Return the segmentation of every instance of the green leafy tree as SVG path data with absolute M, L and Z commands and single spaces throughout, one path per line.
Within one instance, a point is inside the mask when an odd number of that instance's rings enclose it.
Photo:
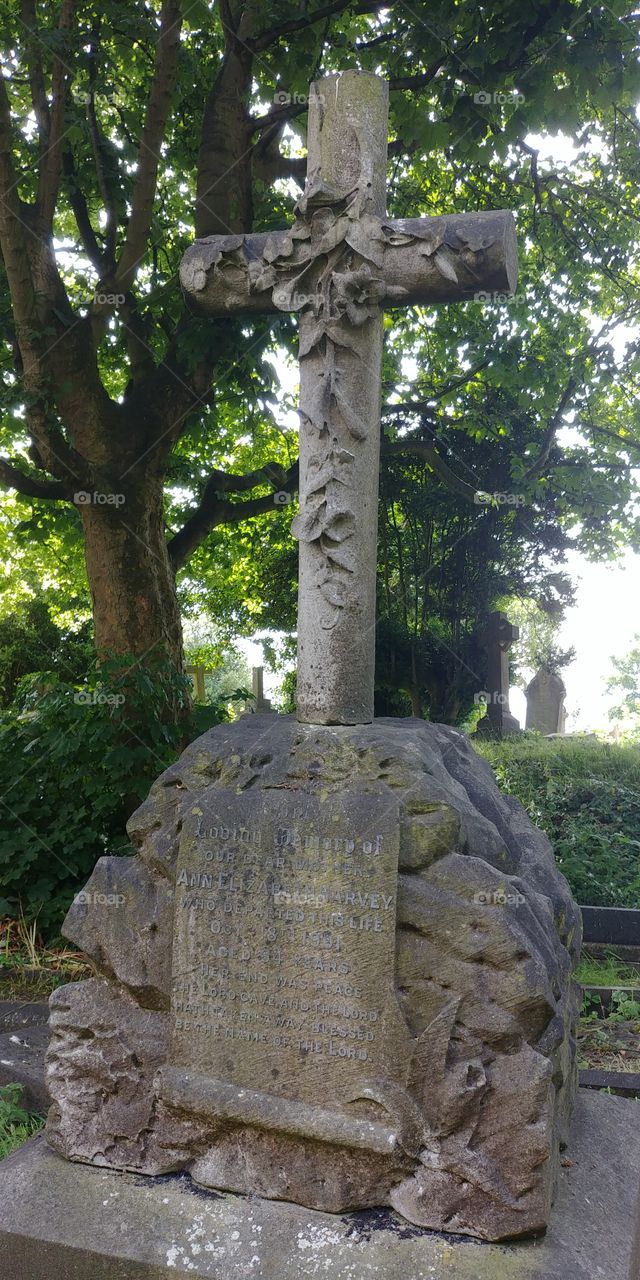
M 302 181 L 308 79 L 338 68 L 358 67 L 385 75 L 391 86 L 390 211 L 402 215 L 507 205 L 517 210 L 524 258 L 518 298 L 513 306 L 496 299 L 389 321 L 388 396 L 397 416 L 398 393 L 409 406 L 389 444 L 419 458 L 424 469 L 471 503 L 477 480 L 455 468 L 461 439 L 513 442 L 509 470 L 514 491 L 533 495 L 561 526 L 581 518 L 584 545 L 606 553 L 632 535 L 630 469 L 640 449 L 637 413 L 638 349 L 630 344 L 621 374 L 603 329 L 636 317 L 639 163 L 634 105 L 639 87 L 635 17 L 625 2 L 590 8 L 579 0 L 472 6 L 445 1 L 307 3 L 294 13 L 284 0 L 265 6 L 250 0 L 73 3 L 8 0 L 0 18 L 6 72 L 0 79 L 0 239 L 4 268 L 0 315 L 4 383 L 0 479 L 16 496 L 22 536 L 84 550 L 98 652 L 168 655 L 177 667 L 183 659 L 177 576 L 186 608 L 196 610 L 213 579 L 233 612 L 225 571 L 234 560 L 234 527 L 241 522 L 240 546 L 273 536 L 245 534 L 248 519 L 274 510 L 273 490 L 295 490 L 297 441 L 280 420 L 271 351 L 296 349 L 292 320 L 203 323 L 185 309 L 176 277 L 180 258 L 191 237 L 279 226 L 291 218 L 295 186 Z M 533 136 L 542 129 L 569 134 L 575 152 L 566 166 L 545 160 Z M 560 444 L 559 429 L 571 412 L 577 425 L 573 441 Z M 261 616 L 249 575 L 243 614 Z M 407 355 L 419 371 L 414 379 L 402 374 Z
M 609 710 L 610 719 L 618 721 L 629 718 L 635 721 L 636 728 L 640 728 L 640 636 L 634 636 L 636 643 L 624 657 L 611 659 L 614 671 L 606 686 L 607 692 L 616 694 L 620 698 L 620 702 Z
M 45 598 L 27 600 L 17 611 L 0 618 L 0 706 L 8 706 L 14 698 L 18 682 L 26 675 L 38 672 L 59 672 L 64 678 L 80 680 L 94 657 L 93 642 L 88 621 L 73 629 L 56 624 L 51 605 Z

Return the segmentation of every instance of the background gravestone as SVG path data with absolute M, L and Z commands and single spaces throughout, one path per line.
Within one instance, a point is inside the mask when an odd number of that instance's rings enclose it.
M 506 615 L 499 611 L 495 611 L 490 614 L 481 634 L 481 644 L 486 653 L 487 687 L 480 695 L 487 707 L 486 716 L 478 723 L 478 731 L 482 734 L 487 732 L 500 738 L 520 731 L 520 724 L 510 711 L 509 704 L 509 648 L 519 637 L 519 628 L 510 623 Z
M 526 688 L 527 711 L 526 716 L 526 729 L 535 730 L 543 734 L 565 734 L 566 712 L 564 703 L 566 688 L 560 675 L 541 666 Z
M 254 701 L 254 705 L 253 709 L 255 713 L 267 713 L 273 710 L 270 701 L 265 697 L 263 680 L 264 672 L 263 667 L 254 667 L 252 670 L 252 693 Z

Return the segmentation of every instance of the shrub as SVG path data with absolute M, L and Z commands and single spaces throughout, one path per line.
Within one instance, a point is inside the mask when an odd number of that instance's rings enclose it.
M 174 760 L 185 743 L 224 717 L 219 706 L 199 707 L 188 713 L 187 692 L 191 683 L 168 665 L 159 664 L 153 672 L 130 657 L 111 660 L 92 670 L 84 685 L 71 685 L 50 673 L 27 676 L 20 682 L 15 703 L 0 716 L 0 914 L 36 916 L 46 937 L 57 932 L 70 901 L 102 854 L 132 853 L 125 831 L 127 817 L 145 796 L 153 779 Z M 167 716 L 167 705 L 174 706 L 175 715 Z
M 20 1084 L 8 1084 L 0 1088 L 0 1161 L 20 1146 L 43 1126 L 43 1117 L 24 1110 L 21 1104 L 23 1090 Z
M 494 767 L 500 788 L 520 799 L 532 820 L 546 832 L 553 846 L 559 866 L 567 878 L 576 897 L 582 904 L 630 907 L 640 907 L 640 749 L 590 740 L 547 740 L 536 735 L 525 735 L 498 742 L 473 743 Z

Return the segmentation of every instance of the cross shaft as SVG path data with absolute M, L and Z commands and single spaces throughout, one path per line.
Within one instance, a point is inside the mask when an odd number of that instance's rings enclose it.
M 186 253 L 181 268 L 182 287 L 199 309 L 211 315 L 292 310 L 300 313 L 300 510 L 291 527 L 300 544 L 299 574 L 297 717 L 304 723 L 355 724 L 373 720 L 375 613 L 383 314 L 384 306 L 460 301 L 483 292 L 512 293 L 517 275 L 514 217 L 507 211 L 417 219 L 387 220 L 385 215 L 388 85 L 370 74 L 348 71 L 312 84 L 309 107 L 307 181 L 293 228 L 283 232 L 213 237 L 195 243 Z

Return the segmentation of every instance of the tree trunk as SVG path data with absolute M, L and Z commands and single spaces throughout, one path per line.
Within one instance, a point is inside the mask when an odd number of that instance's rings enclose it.
M 132 653 L 147 663 L 166 654 L 179 672 L 183 667 L 182 627 L 177 598 L 175 576 L 168 555 L 164 528 L 162 477 L 151 474 L 134 486 L 121 481 L 113 486 L 114 492 L 87 494 L 80 508 L 84 530 L 86 567 L 92 596 L 96 648 L 99 655 Z

